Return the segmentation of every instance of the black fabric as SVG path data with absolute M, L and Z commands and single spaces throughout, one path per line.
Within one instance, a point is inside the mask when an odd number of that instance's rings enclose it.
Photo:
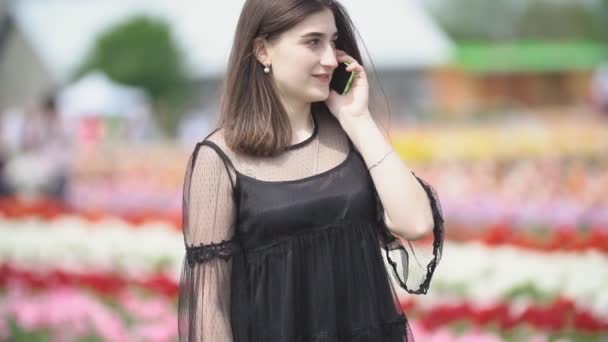
M 233 341 L 305 341 L 342 342 L 351 341 L 370 342 L 413 341 L 406 317 L 400 307 L 383 260 L 382 247 L 393 274 L 404 289 L 411 293 L 426 293 L 434 270 L 440 258 L 443 238 L 443 219 L 436 194 L 430 186 L 417 177 L 428 193 L 435 220 L 434 239 L 431 259 L 426 265 L 424 274 L 412 285 L 408 285 L 409 255 L 401 241 L 391 234 L 383 221 L 383 210 L 362 157 L 351 144 L 346 159 L 332 169 L 301 179 L 285 181 L 264 181 L 247 176 L 236 170 L 226 155 L 215 143 L 205 140 L 196 147 L 206 146 L 215 150 L 224 161 L 227 169 L 236 174 L 233 192 L 236 209 L 236 225 L 233 239 L 210 244 L 187 246 L 187 269 L 214 259 L 230 260 L 232 268 L 230 278 L 230 324 Z M 185 317 L 188 311 L 181 308 L 192 305 L 192 298 L 180 295 L 180 341 L 196 340 L 191 330 L 200 325 L 191 321 L 196 316 Z M 182 277 L 181 291 L 196 291 L 192 277 Z
M 406 243 L 391 234 L 384 221 L 384 209 L 376 192 L 377 208 L 377 220 L 379 236 L 380 241 L 385 253 L 392 274 L 401 288 L 412 294 L 426 294 L 429 288 L 433 273 L 441 259 L 442 255 L 444 236 L 444 223 L 443 214 L 437 193 L 433 187 L 414 173 L 412 173 L 426 192 L 433 215 L 434 225 L 432 233 L 432 239 L 421 242 L 406 241 Z M 426 255 L 419 255 L 426 251 Z

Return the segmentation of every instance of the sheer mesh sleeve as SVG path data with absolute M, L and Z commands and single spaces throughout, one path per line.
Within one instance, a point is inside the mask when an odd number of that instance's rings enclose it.
M 433 232 L 424 238 L 416 241 L 403 240 L 393 235 L 389 230 L 384 221 L 384 209 L 376 192 L 378 208 L 379 233 L 382 246 L 385 251 L 388 264 L 393 276 L 401 288 L 412 294 L 426 294 L 434 271 L 441 258 L 444 232 L 444 223 L 442 211 L 437 193 L 431 185 L 417 176 L 412 172 L 427 194 L 432 211 L 434 222 Z
M 240 250 L 234 238 L 234 208 L 232 178 L 228 167 L 217 153 L 211 147 L 198 143 L 190 158 L 184 180 L 182 213 L 184 238 L 186 249 L 186 256 L 183 263 L 180 284 L 178 323 L 180 341 L 232 341 L 230 318 L 230 283 L 232 264 L 232 256 Z

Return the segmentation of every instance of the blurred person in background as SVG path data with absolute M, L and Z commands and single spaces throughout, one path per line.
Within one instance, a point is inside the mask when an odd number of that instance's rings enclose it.
M 66 201 L 66 190 L 72 165 L 73 153 L 73 141 L 57 108 L 55 95 L 51 94 L 46 97 L 39 106 L 32 111 L 27 112 L 21 126 L 21 133 L 16 154 L 7 166 L 6 175 L 16 191 L 30 195 L 47 197 L 61 201 Z
M 345 9 L 339 2 L 331 0 L 247 0 L 241 12 L 227 70 L 218 126 L 194 147 L 186 170 L 183 198 L 183 230 L 186 253 L 181 276 L 178 319 L 180 341 L 254 342 L 321 341 L 411 342 L 413 336 L 388 272 L 398 277 L 400 287 L 413 294 L 426 294 L 434 270 L 440 259 L 443 240 L 443 220 L 437 195 L 431 186 L 413 174 L 394 151 L 376 124 L 368 105 L 369 87 L 355 35 L 356 30 Z M 355 72 L 356 76 L 348 93 L 329 87 L 338 63 L 348 62 L 347 72 Z M 428 235 L 434 242 L 426 245 L 428 253 L 409 253 L 412 242 Z M 383 248 L 391 268 L 384 263 Z
M 21 133 L 23 129 L 24 114 L 23 110 L 16 108 L 10 108 L 4 111 L 3 111 L 0 120 L 0 197 L 13 196 L 14 190 L 5 172 L 9 163 L 9 162 L 18 151 L 20 146 Z

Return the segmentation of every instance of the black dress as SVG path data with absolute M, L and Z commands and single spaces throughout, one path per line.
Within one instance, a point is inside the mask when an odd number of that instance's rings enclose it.
M 316 148 L 311 146 L 319 134 L 319 127 L 325 127 L 324 136 L 342 137 L 346 143 L 345 156 L 333 165 L 311 175 L 294 179 L 281 175 L 278 180 L 257 179 L 241 170 L 254 170 L 268 164 L 244 161 L 237 166 L 220 139 L 206 139 L 196 145 L 188 166 L 184 189 L 184 228 L 186 255 L 180 286 L 179 319 L 180 341 L 227 341 L 368 342 L 413 341 L 406 317 L 400 307 L 387 270 L 391 270 L 399 285 L 411 293 L 426 293 L 433 272 L 440 258 L 443 238 L 443 221 L 438 199 L 432 187 L 418 178 L 427 192 L 435 221 L 434 236 L 427 261 L 409 260 L 413 251 L 406 250 L 402 241 L 390 234 L 383 222 L 383 210 L 364 160 L 345 134 L 338 136 L 339 127 L 329 118 L 314 114 L 314 134 L 305 141 L 290 147 L 286 153 L 309 147 L 318 162 L 320 147 L 329 148 L 331 138 L 317 142 Z M 277 161 L 278 170 L 288 164 Z M 422 268 L 413 273 L 412 265 Z

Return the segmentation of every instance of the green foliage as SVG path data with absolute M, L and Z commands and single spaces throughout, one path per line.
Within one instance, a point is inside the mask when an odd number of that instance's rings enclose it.
M 587 7 L 583 6 L 579 3 L 575 2 L 559 4 L 559 5 L 536 1 L 530 3 L 527 9 L 517 20 L 515 28 L 518 36 L 524 38 L 542 40 L 574 40 L 594 37 L 595 34 L 591 25 L 592 11 Z
M 567 1 L 535 0 L 525 1 L 503 0 L 486 1 L 482 0 L 444 0 L 433 1 L 430 10 L 452 39 L 459 41 L 496 42 L 507 42 L 517 40 L 561 40 L 587 40 L 608 42 L 608 0 L 588 1 Z
M 458 41 L 462 40 L 467 41 L 487 41 L 510 40 L 515 39 L 514 24 L 514 19 L 521 13 L 521 8 L 511 1 L 503 0 L 486 1 L 482 0 L 445 0 L 437 1 L 431 8 L 431 12 L 451 38 Z
M 527 283 L 518 285 L 510 289 L 504 296 L 507 299 L 511 301 L 521 298 L 527 299 L 532 301 L 536 303 L 548 303 L 556 298 L 558 294 L 547 291 L 539 288 L 532 281 Z
M 9 335 L 10 341 L 19 342 L 23 341 L 34 342 L 40 342 L 49 341 L 51 336 L 50 331 L 46 330 L 41 330 L 27 331 L 18 325 L 15 319 L 11 317 L 7 319 L 7 321 L 9 328 Z
M 596 8 L 592 11 L 590 23 L 593 34 L 595 39 L 604 41 L 604 42 L 608 43 L 608 0 L 599 0 Z
M 159 124 L 170 134 L 174 133 L 179 118 L 179 114 L 183 112 L 183 106 L 188 96 L 189 84 L 184 71 L 183 58 L 171 34 L 170 27 L 161 19 L 137 15 L 110 28 L 98 36 L 92 49 L 75 74 L 76 79 L 91 70 L 102 70 L 114 81 L 124 84 L 142 87 L 146 90 L 152 99 Z
M 579 41 L 551 41 L 547 36 L 545 40 L 496 43 L 471 43 L 462 42 L 457 45 L 456 56 L 456 61 L 459 66 L 468 71 L 481 73 L 488 72 L 544 72 L 578 70 L 591 70 L 604 61 L 608 59 L 608 45 L 602 43 Z

